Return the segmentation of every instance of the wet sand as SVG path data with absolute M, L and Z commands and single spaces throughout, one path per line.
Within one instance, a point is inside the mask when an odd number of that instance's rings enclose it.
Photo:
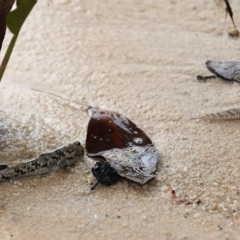
M 86 157 L 74 168 L 65 172 L 58 172 L 48 176 L 1 183 L 0 206 L 0 239 L 186 239 L 239 239 L 240 225 L 239 179 L 240 175 L 239 138 L 240 132 L 239 121 L 210 121 L 197 118 L 208 113 L 213 113 L 233 108 L 240 107 L 240 84 L 214 80 L 199 83 L 196 79 L 196 75 L 205 75 L 209 73 L 204 64 L 206 60 L 225 61 L 239 61 L 240 40 L 228 38 L 227 32 L 232 26 L 230 19 L 225 19 L 224 1 L 154 1 L 148 0 L 141 2 L 134 0 L 129 2 L 117 1 L 50 1 L 43 0 L 38 2 L 23 28 L 1 85 L 0 130 L 1 134 L 0 149 L 0 162 L 5 163 L 24 160 L 77 140 L 85 144 L 87 124 L 89 119 L 83 106 L 74 102 L 86 100 L 90 105 L 118 112 L 128 117 L 151 137 L 160 154 L 157 178 L 142 186 L 123 179 L 112 187 L 98 186 L 94 191 L 90 190 L 92 178 L 90 169 L 94 162 Z M 236 0 L 231 0 L 236 25 L 240 26 L 239 14 L 240 10 Z M 31 87 L 56 93 L 68 100 L 64 100 L 40 92 L 32 91 Z M 2 51 L 1 57 L 11 36 L 8 32 Z M 176 198 L 172 193 L 173 189 L 176 193 Z

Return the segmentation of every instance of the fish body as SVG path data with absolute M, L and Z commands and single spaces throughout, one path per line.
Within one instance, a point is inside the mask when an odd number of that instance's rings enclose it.
M 84 154 L 84 150 L 80 143 L 81 142 L 76 142 L 63 146 L 48 153 L 41 154 L 40 156 L 30 161 L 22 162 L 17 164 L 11 165 L 13 166 L 2 164 L 4 165 L 0 165 L 0 181 L 11 179 L 14 179 L 26 177 L 38 175 L 43 175 L 48 174 L 55 171 L 59 169 L 63 169 L 69 166 L 73 165 L 82 158 Z

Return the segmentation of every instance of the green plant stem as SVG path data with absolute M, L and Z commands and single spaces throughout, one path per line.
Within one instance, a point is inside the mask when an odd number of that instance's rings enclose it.
M 8 47 L 5 55 L 1 64 L 0 69 L 0 82 L 1 82 L 3 74 L 4 74 L 5 70 L 11 55 L 16 41 L 18 36 L 18 32 L 17 34 L 14 34 Z

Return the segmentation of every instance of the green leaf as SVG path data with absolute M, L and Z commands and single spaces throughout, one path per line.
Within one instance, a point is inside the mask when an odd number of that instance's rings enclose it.
M 7 17 L 7 25 L 9 29 L 14 35 L 18 34 L 24 22 L 34 6 L 36 4 L 37 0 L 17 0 L 17 8 L 9 13 Z
M 11 12 L 7 14 L 7 25 L 9 29 L 13 34 L 13 36 L 6 52 L 0 67 L 0 82 L 1 80 L 6 68 L 11 55 L 17 39 L 21 28 L 24 22 L 34 6 L 36 4 L 37 0 L 17 0 L 17 8 Z

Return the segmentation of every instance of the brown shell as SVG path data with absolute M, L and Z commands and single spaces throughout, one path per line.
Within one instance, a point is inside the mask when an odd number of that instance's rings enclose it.
M 126 117 L 116 112 L 103 110 L 96 108 L 90 108 L 89 111 L 91 117 L 88 125 L 86 145 L 87 155 L 93 158 L 100 158 L 104 159 L 117 171 L 119 175 L 140 183 L 143 184 L 152 178 L 156 176 L 155 172 L 158 159 L 157 149 L 153 145 L 151 140 L 145 133 Z

